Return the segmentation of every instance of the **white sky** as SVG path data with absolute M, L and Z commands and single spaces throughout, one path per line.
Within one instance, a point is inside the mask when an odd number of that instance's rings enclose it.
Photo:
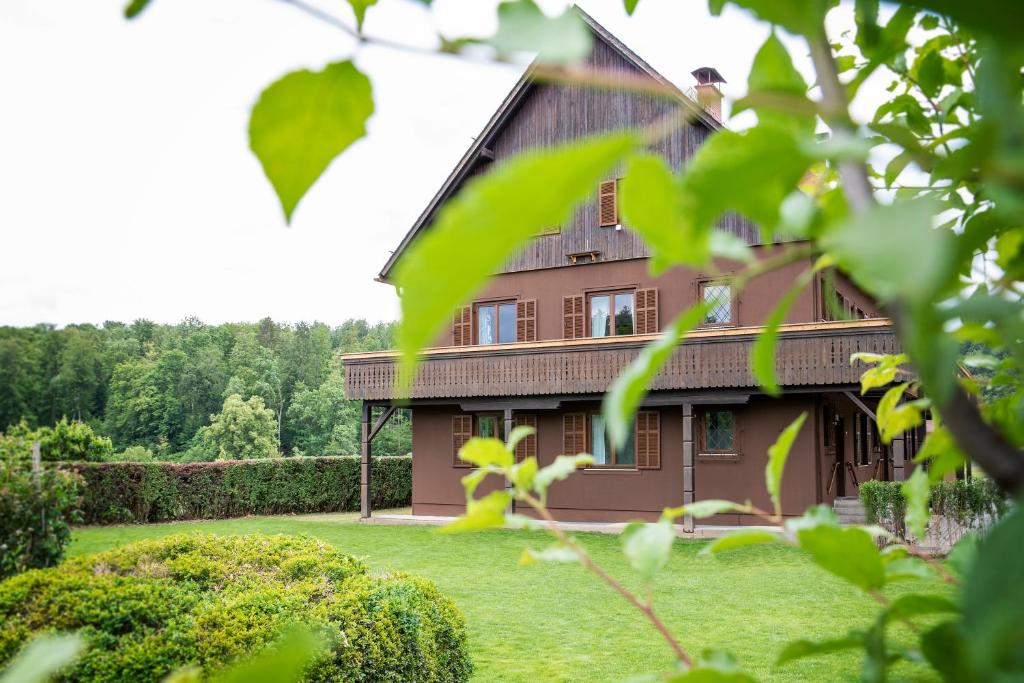
M 373 81 L 376 103 L 368 134 L 331 166 L 298 207 L 291 227 L 285 226 L 276 197 L 247 145 L 248 110 L 262 88 L 291 69 L 320 66 L 352 55 L 352 40 L 277 0 L 156 0 L 140 19 L 130 23 L 121 18 L 122 0 L 1 0 L 0 15 L 0 324 L 68 323 L 145 318 L 171 323 L 193 314 L 210 323 L 258 319 L 268 315 L 280 321 L 320 320 L 334 325 L 351 316 L 383 321 L 399 317 L 394 289 L 372 279 L 519 75 L 514 67 L 464 63 L 452 58 L 415 56 L 378 47 L 363 47 L 355 59 Z M 692 84 L 691 69 L 714 65 L 728 81 L 726 96 L 742 96 L 750 63 L 768 30 L 737 11 L 710 18 L 704 0 L 644 0 L 632 20 L 625 16 L 619 0 L 582 0 L 581 6 L 680 87 Z M 366 32 L 405 41 L 428 41 L 431 15 L 411 0 L 384 0 L 367 14 Z M 436 0 L 433 21 L 449 35 L 490 32 L 496 0 Z M 342 0 L 325 0 L 320 6 L 350 19 Z

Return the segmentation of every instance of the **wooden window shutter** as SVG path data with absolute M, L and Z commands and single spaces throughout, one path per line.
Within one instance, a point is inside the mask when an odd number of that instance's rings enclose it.
M 657 334 L 660 330 L 658 316 L 658 291 L 656 288 L 638 289 L 636 295 L 636 334 Z
M 519 300 L 516 304 L 516 340 L 520 342 L 532 342 L 537 340 L 536 323 L 536 299 L 530 299 L 528 300 Z
M 636 461 L 638 469 L 660 469 L 660 413 L 656 411 L 638 411 L 636 415 L 635 429 Z
M 584 301 L 582 295 L 563 297 L 563 337 L 566 339 L 576 339 L 585 337 L 584 316 Z
M 533 434 L 527 436 L 520 440 L 515 449 L 515 458 L 516 462 L 521 462 L 525 459 L 531 457 L 537 458 L 537 416 L 534 414 L 515 414 L 514 419 L 515 427 L 525 426 L 531 427 L 535 430 Z
M 453 465 L 467 467 L 471 465 L 458 457 L 459 450 L 472 438 L 472 415 L 454 415 L 452 419 L 452 432 L 453 452 L 452 450 Z
M 599 194 L 599 227 L 609 227 L 619 225 L 617 209 L 617 180 L 608 180 L 600 183 Z
M 583 413 L 567 413 L 563 415 L 563 453 L 567 455 L 574 455 L 586 452 L 586 415 Z
M 452 337 L 454 346 L 467 346 L 472 344 L 472 306 L 463 306 L 457 309 L 453 317 Z

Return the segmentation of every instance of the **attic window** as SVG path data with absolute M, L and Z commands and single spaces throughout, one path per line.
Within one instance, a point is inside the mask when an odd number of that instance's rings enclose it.
M 599 261 L 601 252 L 595 251 L 572 253 L 567 255 L 570 264 L 573 265 L 592 263 Z
M 613 227 L 618 225 L 619 221 L 617 209 L 617 188 L 618 180 L 610 180 L 601 182 L 599 190 L 599 227 Z

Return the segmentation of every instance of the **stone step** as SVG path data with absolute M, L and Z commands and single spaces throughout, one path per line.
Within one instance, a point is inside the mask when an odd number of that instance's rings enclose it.
M 839 524 L 866 524 L 867 520 L 865 510 L 859 498 L 850 496 L 845 496 L 834 499 L 833 508 L 838 518 Z

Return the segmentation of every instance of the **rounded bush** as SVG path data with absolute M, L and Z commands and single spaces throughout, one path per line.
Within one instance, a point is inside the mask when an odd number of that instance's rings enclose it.
M 33 635 L 49 631 L 79 631 L 90 646 L 64 678 L 71 681 L 156 681 L 182 666 L 196 666 L 209 673 L 267 647 L 296 623 L 321 633 L 328 646 L 307 672 L 308 681 L 466 681 L 472 672 L 463 615 L 430 581 L 402 574 L 370 575 L 364 563 L 313 538 L 255 535 L 224 537 L 209 535 L 178 535 L 152 541 L 144 541 L 90 556 L 73 558 L 54 568 L 26 572 L 0 584 L 0 670 Z

